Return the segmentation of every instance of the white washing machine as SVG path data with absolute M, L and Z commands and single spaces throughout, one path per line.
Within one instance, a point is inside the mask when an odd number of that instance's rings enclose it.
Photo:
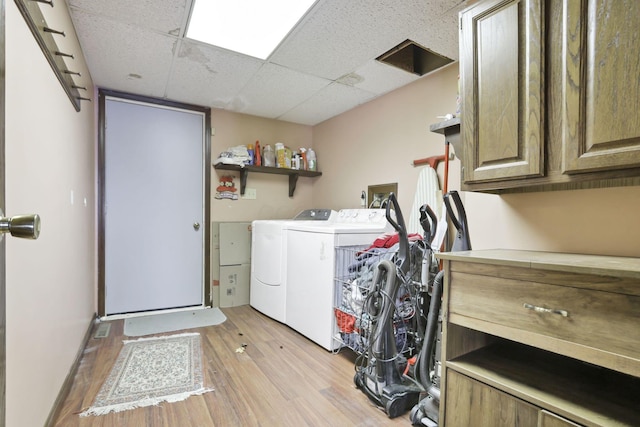
M 286 324 L 328 350 L 338 349 L 341 345 L 333 338 L 335 321 L 333 308 L 335 303 L 334 296 L 336 265 L 336 247 L 367 246 L 382 234 L 396 232 L 387 220 L 383 209 L 346 209 L 338 212 L 335 220 L 329 223 L 303 224 L 292 224 L 288 227 L 287 242 L 288 259 L 287 264 L 286 311 Z
M 338 212 L 328 209 L 310 209 L 301 212 L 291 220 L 256 220 L 252 222 L 252 235 L 250 287 L 249 300 L 250 305 L 264 314 L 280 322 L 285 323 L 286 279 L 287 247 L 286 233 L 289 226 L 295 223 L 330 223 L 336 216 Z

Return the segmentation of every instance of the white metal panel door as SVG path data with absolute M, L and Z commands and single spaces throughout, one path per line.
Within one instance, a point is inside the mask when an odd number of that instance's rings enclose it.
M 105 104 L 105 248 L 105 314 L 127 313 L 199 305 L 203 304 L 204 247 L 203 160 L 205 117 L 203 113 L 108 98 Z
M 220 252 L 220 265 L 224 266 L 228 265 L 251 264 L 251 222 L 235 222 L 233 223 L 220 223 L 219 228 Z
M 249 304 L 250 282 L 250 264 L 242 264 L 238 265 L 220 266 L 220 308 L 232 307 Z

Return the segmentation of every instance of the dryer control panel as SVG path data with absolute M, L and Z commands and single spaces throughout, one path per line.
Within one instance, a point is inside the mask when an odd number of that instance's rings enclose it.
M 344 209 L 339 211 L 335 221 L 336 223 L 345 224 L 383 224 L 387 222 L 385 209 Z
M 315 221 L 331 221 L 334 217 L 336 212 L 330 209 L 308 209 L 301 212 L 293 218 L 294 220 Z

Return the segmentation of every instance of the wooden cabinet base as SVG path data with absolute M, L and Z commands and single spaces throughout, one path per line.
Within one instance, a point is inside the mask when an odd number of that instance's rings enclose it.
M 443 304 L 443 374 L 440 418 L 447 427 L 466 426 L 516 426 L 548 427 L 582 425 L 587 426 L 640 426 L 640 337 L 636 323 L 640 315 L 640 259 L 631 258 L 550 253 L 530 251 L 486 250 L 442 253 L 437 256 L 444 260 L 445 284 Z

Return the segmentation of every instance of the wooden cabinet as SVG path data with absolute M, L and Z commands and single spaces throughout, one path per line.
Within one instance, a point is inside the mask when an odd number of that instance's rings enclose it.
M 471 426 L 478 427 L 485 426 L 490 427 L 503 425 L 508 426 L 531 427 L 537 427 L 538 421 L 539 409 L 532 405 L 452 370 L 448 374 L 447 378 L 448 384 L 448 399 L 447 412 L 445 416 L 447 426 Z
M 499 426 L 538 427 L 579 427 L 580 425 L 570 421 L 556 414 L 541 409 L 522 400 L 451 370 L 448 375 L 448 390 L 451 390 L 446 416 L 447 425 L 458 426 L 490 427 Z
M 495 0 L 481 3 L 461 15 L 460 57 L 461 92 L 463 96 L 462 128 L 465 147 L 464 156 L 463 182 L 470 182 L 544 175 L 544 136 L 541 117 L 543 105 L 543 67 L 544 49 L 542 19 L 542 0 Z
M 540 424 L 536 427 L 579 427 L 579 425 L 563 418 L 555 414 L 550 413 L 546 411 L 541 411 L 539 415 Z
M 563 171 L 568 173 L 593 170 L 640 166 L 640 37 L 637 32 L 640 27 L 640 1 L 626 1 L 564 0 L 562 13 L 564 32 L 562 36 L 562 85 L 563 107 L 559 118 L 562 122 Z
M 462 175 L 463 189 L 483 191 L 516 191 L 524 189 L 559 189 L 640 184 L 640 80 L 637 73 L 640 68 L 640 2 L 609 0 L 490 0 L 479 2 L 460 14 L 460 76 L 463 101 L 461 127 L 464 150 Z
M 446 427 L 467 426 L 600 426 L 640 426 L 640 345 L 640 259 L 630 258 L 561 254 L 527 251 L 488 250 L 437 254 L 444 261 L 445 285 L 443 304 L 443 360 L 442 393 L 440 419 Z

